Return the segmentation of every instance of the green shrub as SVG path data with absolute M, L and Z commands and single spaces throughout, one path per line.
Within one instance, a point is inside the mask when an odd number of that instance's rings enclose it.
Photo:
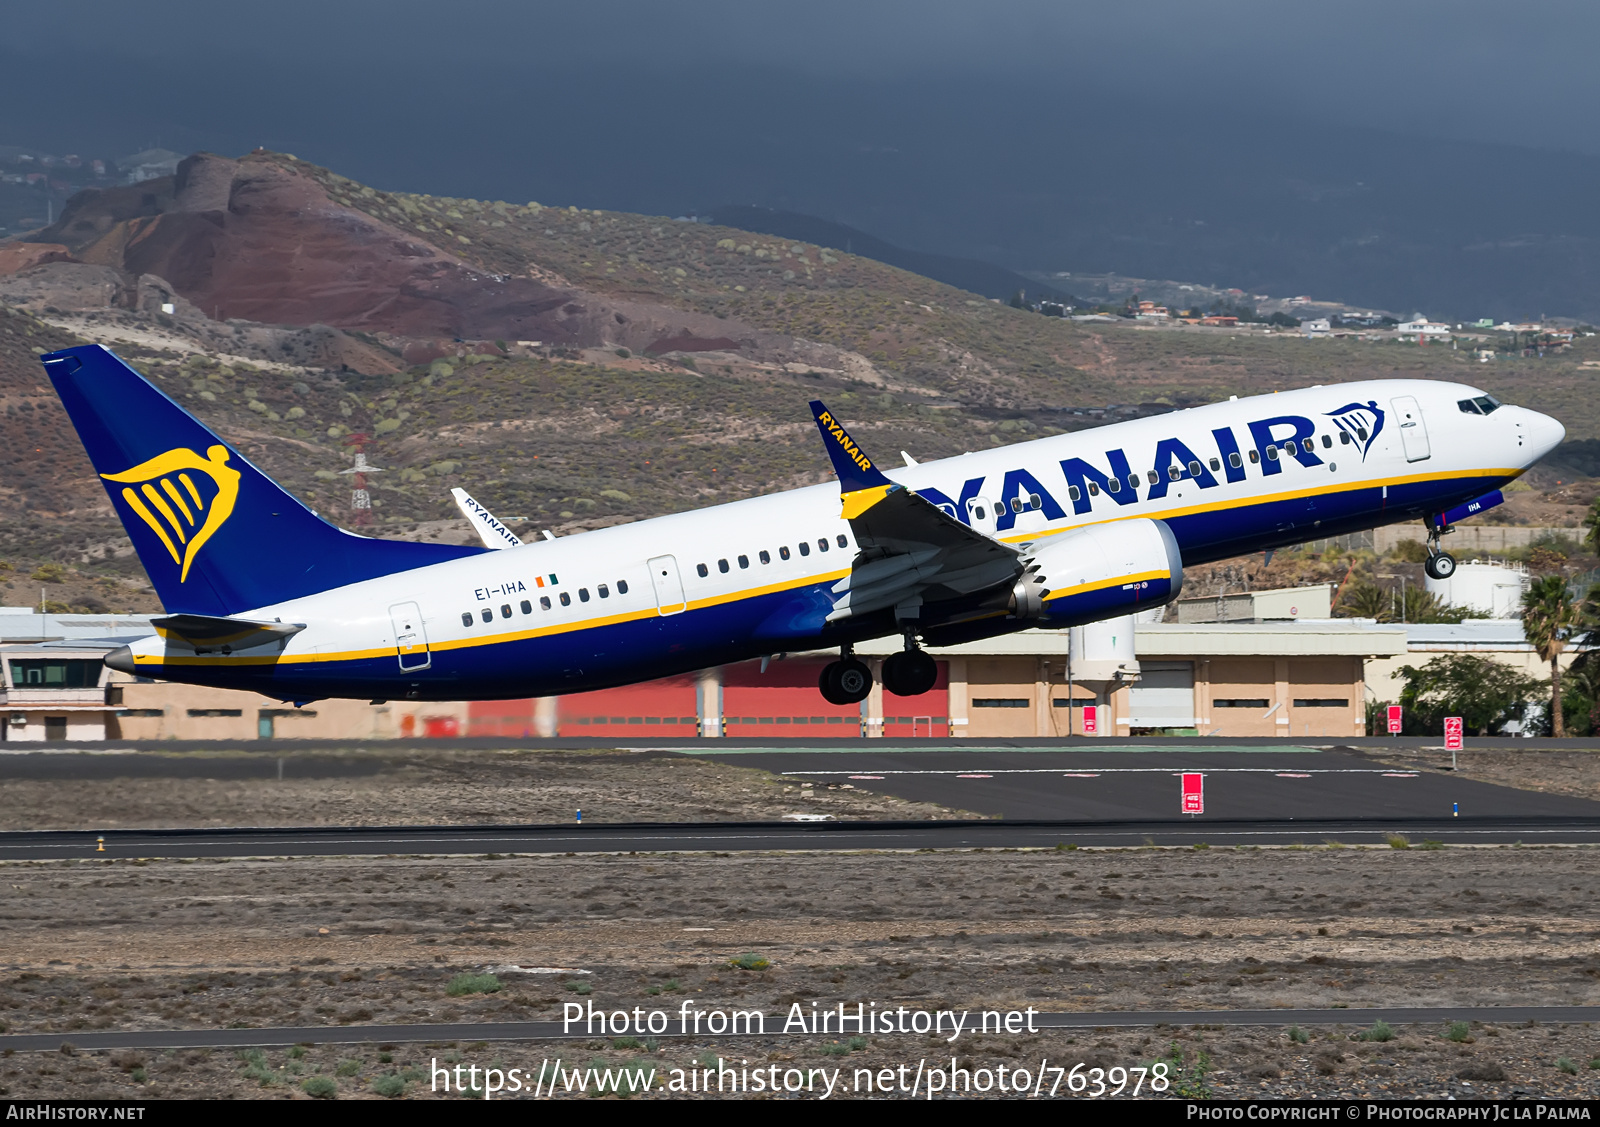
M 839 1042 L 833 1042 L 822 1046 L 820 1052 L 825 1055 L 834 1056 L 843 1056 L 848 1054 L 850 1050 L 847 1044 Z
M 1576 1075 L 1579 1071 L 1578 1067 L 1574 1061 L 1567 1057 L 1560 1057 L 1556 1062 L 1556 1067 L 1564 1073 L 1571 1075 Z
M 770 965 L 770 961 L 764 957 L 752 952 L 748 952 L 728 961 L 731 967 L 748 970 L 766 970 Z
M 357 1075 L 361 1071 L 362 1065 L 359 1060 L 351 1059 L 345 1059 L 339 1063 L 335 1071 L 337 1076 L 344 1077 L 349 1077 Z
M 1164 1062 L 1168 1067 L 1171 1096 L 1185 1099 L 1209 1099 L 1213 1094 L 1205 1080 L 1211 1068 L 1211 1056 L 1203 1049 L 1199 1051 L 1195 1062 L 1191 1065 L 1186 1062 L 1183 1050 L 1178 1041 L 1174 1040 L 1169 1043 L 1169 1052 Z
M 303 1090 L 311 1097 L 319 1099 L 333 1099 L 337 1092 L 337 1083 L 328 1077 L 317 1076 L 306 1080 L 302 1085 Z
M 374 1078 L 369 1085 L 376 1094 L 389 1098 L 396 1098 L 404 1094 L 405 1088 L 405 1081 L 398 1075 L 391 1073 Z
M 1445 848 L 1444 844 L 1441 841 L 1433 839 L 1425 839 L 1419 848 L 1425 850 L 1441 850 Z
M 445 989 L 448 996 L 460 996 L 472 994 L 496 992 L 502 988 L 499 980 L 494 974 L 472 974 L 462 973 L 452 978 Z
M 1464 1021 L 1454 1021 L 1448 1025 L 1445 1035 L 1446 1040 L 1458 1043 L 1470 1043 L 1473 1039 L 1470 1035 L 1470 1025 Z
M 1372 1042 L 1387 1042 L 1395 1039 L 1395 1034 L 1391 1027 L 1384 1021 L 1380 1019 L 1374 1023 L 1372 1027 L 1359 1035 L 1360 1040 Z
M 297 1044 L 293 1046 L 287 1051 L 287 1055 L 292 1059 L 298 1060 L 304 1057 L 307 1051 L 305 1047 Z
M 640 1040 L 631 1036 L 625 1036 L 613 1039 L 612 1044 L 612 1049 L 637 1049 L 643 1047 Z
M 1305 1044 L 1309 1042 L 1310 1038 L 1309 1034 L 1297 1025 L 1292 1025 L 1288 1032 L 1288 1036 L 1291 1042 L 1298 1044 Z
M 573 993 L 580 995 L 589 995 L 592 991 L 592 986 L 589 982 L 582 980 L 570 980 L 563 983 L 564 988 Z
M 1411 846 L 1409 840 L 1406 836 L 1399 834 L 1387 834 L 1386 839 L 1389 846 L 1394 849 L 1409 849 Z
M 849 1039 L 846 1044 L 852 1052 L 865 1050 L 868 1046 L 868 1039 L 864 1036 L 857 1035 Z

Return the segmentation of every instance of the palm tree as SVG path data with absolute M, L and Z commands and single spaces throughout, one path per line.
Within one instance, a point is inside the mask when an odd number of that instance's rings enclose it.
M 1559 739 L 1565 736 L 1561 697 L 1559 657 L 1585 625 L 1584 605 L 1572 598 L 1565 578 L 1559 575 L 1549 575 L 1534 581 L 1523 597 L 1522 620 L 1526 639 L 1544 661 L 1550 664 L 1552 734 Z
M 1600 552 L 1600 497 L 1597 497 L 1592 503 L 1583 520 L 1583 525 L 1587 530 L 1583 543 L 1588 547 Z

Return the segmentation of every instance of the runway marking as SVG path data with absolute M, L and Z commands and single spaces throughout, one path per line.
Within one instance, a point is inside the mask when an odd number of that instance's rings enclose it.
M 853 780 L 870 780 L 881 781 L 884 777 L 880 775 L 850 775 L 849 778 Z
M 1312 776 L 1308 773 L 1294 772 L 1278 772 L 1276 777 L 1283 778 L 1309 778 Z
M 975 773 L 970 769 L 882 769 L 879 776 L 849 775 L 850 779 L 908 775 L 951 775 L 961 778 L 985 778 L 1002 775 L 1050 774 L 1065 777 L 1095 777 L 1100 774 L 1123 773 L 1152 773 L 1178 775 L 1186 772 L 1169 767 L 1107 767 L 1092 773 L 1063 773 L 1057 768 L 994 768 L 983 774 Z M 1200 768 L 1203 774 L 1238 773 L 1257 773 L 1278 775 L 1282 777 L 1309 777 L 1315 774 L 1363 774 L 1402 778 L 1419 777 L 1417 772 L 1397 772 L 1380 768 L 1345 768 L 1309 769 L 1304 773 L 1286 773 L 1270 767 Z M 839 770 L 793 770 L 781 772 L 783 776 L 829 776 L 846 774 L 849 769 Z

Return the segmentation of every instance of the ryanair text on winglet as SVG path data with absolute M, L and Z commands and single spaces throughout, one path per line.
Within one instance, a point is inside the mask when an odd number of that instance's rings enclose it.
M 818 419 L 829 433 L 839 444 L 853 461 L 862 469 L 872 469 L 872 463 L 837 422 L 833 418 L 829 412 L 823 410 Z

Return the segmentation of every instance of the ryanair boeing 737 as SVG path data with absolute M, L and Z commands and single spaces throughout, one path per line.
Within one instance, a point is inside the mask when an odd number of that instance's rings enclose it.
M 851 647 L 871 637 L 903 636 L 906 647 L 883 663 L 884 688 L 904 696 L 931 689 L 936 667 L 923 649 L 1035 627 L 1061 628 L 1157 606 L 1176 598 L 1189 565 L 1413 519 L 1426 524 L 1430 576 L 1445 577 L 1455 568 L 1439 539 L 1455 520 L 1500 503 L 1500 490 L 1563 440 L 1561 423 L 1460 384 L 1412 380 L 1357 382 L 1223 402 L 906 467 L 881 468 L 820 401 L 810 405 L 838 481 L 551 540 L 521 543 L 462 493 L 457 500 L 493 530 L 482 538 L 502 550 L 370 539 L 326 523 L 103 346 L 80 346 L 41 357 L 165 609 L 153 635 L 106 657 L 112 668 L 153 678 L 254 691 L 296 703 L 331 697 L 461 700 L 555 695 L 632 683 L 784 651 L 839 649 L 821 677 L 820 693 L 835 705 L 864 700 L 873 678 Z

